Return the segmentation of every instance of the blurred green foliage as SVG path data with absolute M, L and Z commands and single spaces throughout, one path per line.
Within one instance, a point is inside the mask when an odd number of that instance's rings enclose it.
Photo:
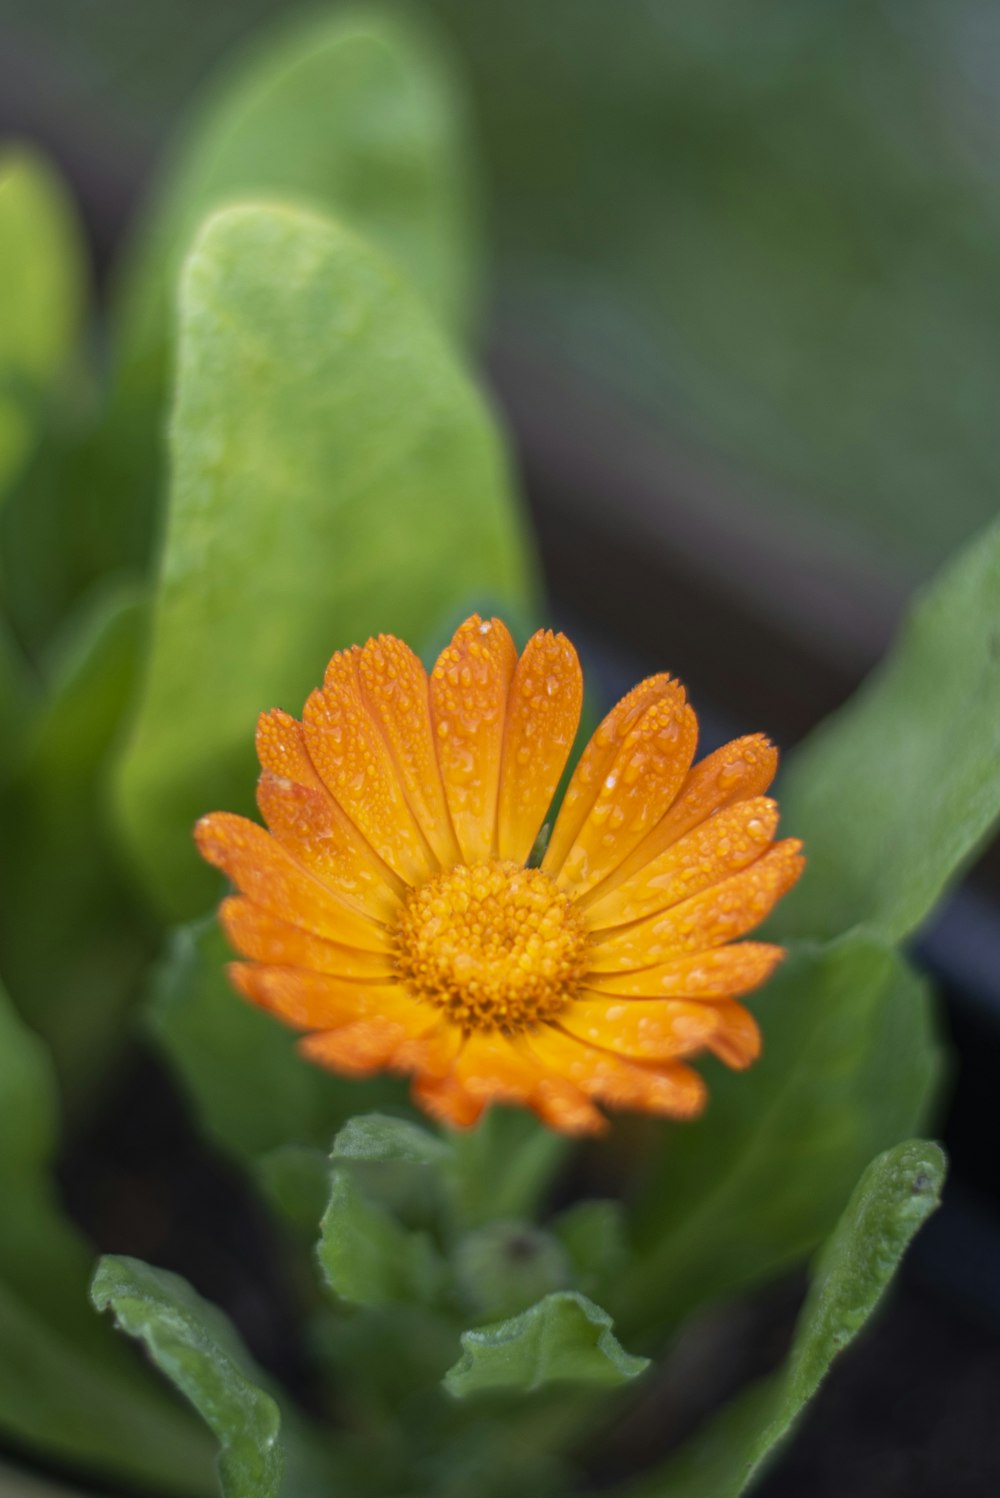
M 619 1154 L 620 1199 L 549 1208 L 570 1146 L 525 1115 L 495 1110 L 471 1133 L 453 1136 L 415 1123 L 396 1083 L 351 1084 L 309 1069 L 273 1024 L 225 989 L 222 938 L 203 921 L 168 934 L 170 920 L 206 915 L 216 889 L 189 849 L 196 814 L 250 800 L 254 712 L 273 703 L 295 710 L 332 649 L 388 628 L 426 648 L 476 602 L 527 620 L 537 611 L 532 558 L 496 428 L 455 344 L 475 321 L 476 258 L 461 90 L 433 40 L 398 22 L 354 12 L 292 24 L 210 93 L 149 216 L 111 318 L 109 370 L 90 364 L 81 326 L 79 237 L 48 169 L 24 159 L 0 186 L 0 257 L 16 306 L 0 435 L 4 625 L 0 649 L 3 966 L 21 1017 L 0 1009 L 0 1102 L 11 1147 L 1 1160 L 0 1271 L 0 1432 L 87 1479 L 183 1495 L 213 1490 L 201 1429 L 158 1392 L 85 1304 L 89 1250 L 61 1213 L 53 1183 L 56 1082 L 77 1120 L 106 1080 L 130 1005 L 147 990 L 146 1024 L 212 1144 L 244 1172 L 279 1218 L 320 1397 L 307 1421 L 253 1364 L 223 1316 L 174 1275 L 117 1255 L 102 1260 L 91 1291 L 206 1422 L 219 1445 L 218 1486 L 231 1496 L 567 1493 L 576 1452 L 619 1412 L 630 1384 L 689 1316 L 820 1253 L 790 1361 L 646 1485 L 645 1496 L 739 1493 L 874 1306 L 914 1231 L 936 1202 L 943 1166 L 935 1146 L 902 1142 L 924 1125 L 940 1074 L 927 986 L 897 949 L 979 845 L 999 813 L 992 671 L 997 533 L 991 531 L 935 585 L 882 673 L 790 763 L 790 817 L 807 836 L 811 869 L 782 929 L 803 938 L 758 1003 L 768 1050 L 748 1076 L 712 1074 L 713 1107 L 696 1125 L 640 1133 L 641 1148 Z M 521 203 L 504 232 L 508 283 L 539 316 L 536 332 L 584 360 L 633 346 L 634 395 L 677 427 L 826 504 L 867 474 L 865 536 L 899 532 L 902 435 L 925 418 L 921 338 L 965 336 L 948 284 L 929 305 L 920 255 L 896 278 L 903 228 L 952 198 L 914 185 L 904 209 L 834 168 L 876 122 L 864 89 L 846 115 L 833 7 L 776 6 L 759 28 L 752 68 L 727 4 L 636 9 L 629 51 L 608 49 L 606 6 L 451 10 L 478 71 L 502 204 Z M 984 508 L 971 477 L 942 525 L 922 502 L 897 561 L 918 569 Z M 888 9 L 851 7 L 852 49 L 890 36 Z M 884 450 L 878 385 L 905 392 Z M 960 428 L 970 385 L 952 380 L 948 420 Z M 898 161 L 873 154 L 874 182 L 898 181 Z M 506 89 L 515 45 L 525 61 L 518 99 Z M 158 568 L 120 566 L 146 557 L 154 531 L 163 540 Z M 863 219 L 872 236 L 863 264 L 852 237 Z M 160 433 L 170 423 L 170 477 L 164 484 Z M 595 226 L 595 183 L 614 188 Z M 299 1251 L 320 1240 L 311 1278 Z M 985 463 L 993 437 L 963 449 Z M 864 348 L 868 383 L 849 378 Z M 930 321 L 908 323 L 910 296 Z

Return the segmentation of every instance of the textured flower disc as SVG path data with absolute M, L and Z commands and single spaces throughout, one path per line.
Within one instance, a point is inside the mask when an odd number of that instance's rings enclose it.
M 698 723 L 680 684 L 665 674 L 643 681 L 609 713 L 582 754 L 563 800 L 540 868 L 527 865 L 568 759 L 579 722 L 583 684 L 576 653 L 564 636 L 539 631 L 520 657 L 503 622 L 472 617 L 461 626 L 429 675 L 404 643 L 384 636 L 336 655 L 299 721 L 278 710 L 263 714 L 258 728 L 259 806 L 270 831 L 238 816 L 214 812 L 197 825 L 198 848 L 241 892 L 222 904 L 222 924 L 244 960 L 229 970 L 240 993 L 308 1034 L 299 1044 L 309 1059 L 349 1075 L 387 1069 L 412 1074 L 415 1098 L 429 1113 L 455 1126 L 469 1126 L 490 1102 L 525 1105 L 558 1130 L 588 1134 L 607 1126 L 597 1103 L 689 1118 L 704 1106 L 705 1084 L 686 1061 L 708 1049 L 733 1068 L 749 1065 L 761 1047 L 756 1023 L 737 999 L 766 979 L 783 953 L 775 946 L 742 940 L 798 878 L 803 865 L 798 841 L 775 841 L 778 808 L 765 794 L 776 769 L 777 753 L 761 735 L 739 739 L 694 765 Z

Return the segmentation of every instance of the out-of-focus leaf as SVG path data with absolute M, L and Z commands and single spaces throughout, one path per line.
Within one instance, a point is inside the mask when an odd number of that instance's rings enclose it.
M 401 1085 L 393 1081 L 357 1082 L 340 1078 L 302 1060 L 295 1051 L 295 1035 L 235 993 L 226 978 L 225 965 L 230 953 L 215 919 L 176 930 L 155 980 L 147 1020 L 158 1042 L 172 1062 L 197 1111 L 202 1127 L 222 1149 L 249 1166 L 289 1144 L 322 1149 L 325 1172 L 331 1139 L 344 1122 L 361 1107 L 389 1095 L 403 1095 Z
M 141 604 L 134 586 L 128 582 L 110 584 L 84 608 L 50 673 L 46 694 L 35 715 L 11 779 L 0 794 L 0 818 L 4 827 L 4 855 L 0 862 L 0 943 L 8 982 L 22 1012 L 48 1040 L 69 1104 L 82 1099 L 103 1073 L 120 1038 L 122 1012 L 148 952 L 146 934 L 116 854 L 108 826 L 107 772 L 109 755 L 132 692 L 142 628 Z
M 333 1159 L 370 1163 L 403 1163 L 436 1167 L 443 1166 L 452 1157 L 450 1142 L 426 1128 L 409 1120 L 376 1113 L 370 1113 L 351 1118 L 338 1133 L 333 1145 Z
M 547 1128 L 525 1110 L 491 1107 L 474 1129 L 455 1134 L 452 1140 L 454 1185 L 460 1219 L 468 1225 L 509 1218 L 530 1218 L 535 1215 L 546 1192 L 570 1149 L 568 1138 Z
M 562 1245 L 568 1256 L 577 1286 L 588 1295 L 602 1296 L 611 1282 L 624 1272 L 629 1258 L 629 1249 L 623 1205 L 619 1201 L 597 1199 L 578 1202 L 555 1217 L 547 1226 Z
M 465 106 L 458 80 L 425 23 L 374 8 L 301 18 L 271 29 L 210 86 L 200 108 L 190 120 L 126 267 L 115 319 L 118 348 L 111 406 L 97 447 L 102 476 L 100 501 L 111 562 L 145 560 L 155 529 L 155 511 L 162 487 L 163 445 L 174 359 L 176 290 L 182 263 L 204 218 L 221 207 L 250 198 L 289 203 L 331 213 L 385 252 L 411 281 L 446 328 L 464 333 L 472 322 L 479 277 Z
M 420 1303 L 431 1301 L 443 1286 L 443 1266 L 427 1233 L 406 1229 L 384 1205 L 367 1197 L 349 1166 L 337 1166 L 334 1156 L 328 1205 L 322 1220 L 318 1255 L 328 1285 L 342 1301 L 359 1306 L 379 1306 L 399 1301 Z
M 4 1463 L 0 1465 L 0 1498 L 85 1498 L 79 1489 L 68 1487 L 41 1479 L 35 1475 L 9 1466 Z M 95 1498 L 96 1490 L 89 1489 L 86 1498 Z
M 559 1291 L 548 1295 L 517 1317 L 462 1333 L 463 1356 L 445 1376 L 444 1386 L 457 1399 L 488 1392 L 531 1393 L 552 1384 L 617 1385 L 633 1379 L 647 1368 L 649 1360 L 626 1353 L 614 1335 L 612 1319 L 603 1309 L 576 1291 Z
M 0 502 L 34 446 L 55 386 L 66 372 L 78 335 L 84 284 L 83 253 L 75 217 L 62 186 L 44 162 L 33 153 L 19 147 L 0 154 Z
M 506 1319 L 525 1310 L 552 1292 L 571 1288 L 573 1284 L 570 1262 L 563 1246 L 555 1236 L 526 1221 L 499 1220 L 480 1226 L 463 1235 L 455 1245 L 452 1256 L 456 1284 L 463 1304 L 470 1318 L 478 1321 Z
M 815 1393 L 833 1360 L 857 1335 L 877 1305 L 911 1239 L 938 1203 L 945 1172 L 944 1156 L 936 1145 L 912 1140 L 883 1153 L 868 1166 L 816 1264 L 811 1289 L 797 1327 L 790 1357 L 781 1373 L 752 1389 L 712 1421 L 660 1472 L 620 1492 L 628 1498 L 735 1498 L 749 1487 L 777 1446 L 786 1438 L 803 1407 Z
M 253 206 L 229 209 L 210 220 L 188 263 L 182 290 L 178 400 L 172 429 L 173 485 L 149 665 L 136 722 L 122 765 L 119 801 L 123 831 L 150 890 L 165 908 L 190 916 L 208 902 L 217 883 L 192 852 L 190 826 L 204 810 L 247 805 L 254 777 L 253 728 L 259 709 L 278 704 L 296 712 L 334 649 L 385 630 L 419 643 L 442 613 L 476 597 L 520 600 L 527 593 L 526 561 L 502 452 L 491 420 L 416 294 L 377 253 L 339 226 L 296 210 Z
M 35 689 L 27 664 L 0 615 L 0 784 L 9 775 L 16 764 L 30 727 L 30 719 L 34 707 Z
M 990 832 L 1000 813 L 1000 528 L 993 526 L 952 563 L 918 602 L 890 655 L 852 701 L 818 730 L 791 759 L 781 801 L 788 828 L 805 839 L 809 863 L 803 879 L 778 910 L 775 926 L 782 933 L 827 936 L 862 922 L 899 941 L 920 923 Z
M 928 988 L 897 952 L 865 933 L 853 933 L 825 947 L 804 947 L 793 952 L 755 1005 L 764 1035 L 764 1055 L 747 1074 L 712 1071 L 709 1105 L 703 1118 L 670 1132 L 644 1189 L 635 1222 L 636 1259 L 611 1301 L 616 1320 L 647 1335 L 677 1323 L 704 1304 L 745 1289 L 806 1257 L 835 1223 L 864 1165 L 876 1153 L 911 1135 L 923 1121 L 938 1075 Z
M 281 1415 L 275 1400 L 259 1386 L 259 1376 L 222 1313 L 201 1299 L 182 1278 L 129 1258 L 108 1255 L 101 1259 L 93 1281 L 92 1298 L 97 1310 L 111 1310 L 120 1329 L 141 1341 L 155 1364 L 192 1404 L 219 1440 L 218 1472 L 224 1498 L 279 1498 L 284 1460 L 280 1437 Z
M 19 1022 L 0 990 L 0 1099 L 4 1144 L 0 1154 L 0 1365 L 0 1429 L 21 1443 L 87 1471 L 183 1494 L 204 1494 L 210 1487 L 206 1448 L 196 1427 L 165 1399 L 90 1312 L 85 1298 L 92 1256 L 58 1208 L 49 1175 L 56 1139 L 55 1082 L 42 1042 Z

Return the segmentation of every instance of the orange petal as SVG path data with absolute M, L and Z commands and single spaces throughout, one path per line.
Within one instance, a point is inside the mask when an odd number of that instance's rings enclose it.
M 624 861 L 607 883 L 619 883 L 629 878 L 708 817 L 734 803 L 762 795 L 772 782 L 778 765 L 778 752 L 763 735 L 755 734 L 732 741 L 711 754 L 691 769 L 672 806 L 663 818 Z
M 669 1062 L 659 1066 L 635 1064 L 609 1052 L 585 1044 L 551 1026 L 545 1026 L 531 1033 L 529 1043 L 532 1050 L 545 1065 L 589 1095 L 613 1107 L 630 1108 L 681 1118 L 693 1117 L 703 1108 L 707 1089 L 698 1073 L 680 1062 Z
M 484 1112 L 487 1103 L 482 1099 L 473 1098 L 458 1081 L 452 1073 L 440 1077 L 420 1075 L 415 1078 L 411 1091 L 414 1101 L 439 1123 L 464 1130 L 474 1125 Z
M 430 692 L 437 753 L 452 822 L 465 862 L 481 862 L 495 856 L 497 809 L 508 694 L 516 663 L 516 651 L 507 627 L 497 619 L 482 621 L 476 614 L 459 627 L 450 645 L 441 653 L 431 676 Z
M 597 931 L 635 921 L 685 900 L 756 861 L 770 844 L 779 821 L 776 802 L 761 797 L 739 802 L 714 814 L 670 846 L 638 872 L 622 882 L 615 872 L 601 886 L 583 898 L 589 927 Z
M 335 654 L 328 666 L 324 687 L 310 695 L 303 713 L 305 742 L 312 760 L 333 797 L 381 858 L 407 883 L 417 883 L 431 876 L 438 866 L 421 835 L 408 806 L 387 745 L 362 695 L 359 673 L 360 648 Z
M 691 999 L 706 1000 L 743 994 L 757 987 L 767 979 L 785 955 L 783 948 L 763 943 L 741 942 L 676 958 L 663 964 L 622 972 L 590 972 L 584 980 L 590 991 L 630 998 L 681 997 Z
M 386 947 L 385 927 L 337 898 L 334 893 L 294 861 L 270 833 L 246 818 L 218 811 L 200 819 L 194 832 L 199 851 L 207 861 L 222 870 L 239 889 L 270 914 L 335 942 L 381 952 Z
M 243 996 L 297 1028 L 322 1030 L 335 1028 L 363 1018 L 385 1018 L 417 1031 L 424 1025 L 427 1012 L 406 998 L 395 981 L 382 982 L 331 976 L 294 967 L 270 966 L 254 963 L 231 963 L 228 970 L 232 983 Z
M 405 1027 L 390 1019 L 378 1016 L 368 1019 L 363 1019 L 331 1031 L 323 1031 L 304 1037 L 298 1044 L 299 1051 L 308 1060 L 344 1075 L 359 1077 L 366 1076 L 391 1067 L 396 1054 L 408 1037 Z
M 517 664 L 509 693 L 498 811 L 498 857 L 524 864 L 532 849 L 566 765 L 578 728 L 583 696 L 583 679 L 576 651 L 563 635 L 540 630 L 530 639 Z
M 388 980 L 393 978 L 393 961 L 389 951 L 373 952 L 335 943 L 309 933 L 298 926 L 276 918 L 245 897 L 231 897 L 222 902 L 220 920 L 231 945 L 245 957 L 269 964 L 310 969 L 316 972 L 344 978 L 382 978 Z
M 583 752 L 572 776 L 555 823 L 542 866 L 553 878 L 557 874 L 586 820 L 625 737 L 649 706 L 672 690 L 674 683 L 669 676 L 661 674 L 643 680 L 617 703 L 597 728 Z
M 673 681 L 625 732 L 605 776 L 597 788 L 588 813 L 554 878 L 558 884 L 578 895 L 600 882 L 635 848 L 663 816 L 673 802 L 689 770 L 697 743 L 697 721 L 680 684 Z M 546 859 L 542 867 L 552 872 Z
M 703 1048 L 722 1026 L 715 1005 L 679 1000 L 612 999 L 585 991 L 559 1018 L 559 1026 L 581 1041 L 639 1060 L 665 1060 L 693 1054 Z
M 315 788 L 281 777 L 266 769 L 258 779 L 257 804 L 272 834 L 293 858 L 316 876 L 346 902 L 379 919 L 391 919 L 407 886 L 379 859 L 324 788 Z
M 753 1015 L 742 1005 L 729 1001 L 723 1001 L 714 1005 L 720 1019 L 719 1027 L 706 1046 L 727 1065 L 736 1070 L 744 1069 L 757 1059 L 761 1051 L 761 1038 L 759 1028 Z
M 591 972 L 615 972 L 662 965 L 683 954 L 708 950 L 738 938 L 761 922 L 776 902 L 796 881 L 804 868 L 800 842 L 790 838 L 773 846 L 769 851 L 748 868 L 672 908 L 629 926 L 592 938 Z
M 463 1046 L 453 1070 L 455 1080 L 469 1097 L 484 1104 L 496 1103 L 531 1107 L 546 1122 L 567 1133 L 590 1134 L 604 1132 L 608 1122 L 589 1102 L 586 1094 L 569 1079 L 543 1065 L 521 1036 L 509 1039 L 495 1032 L 471 1035 Z
M 409 807 L 440 864 L 447 867 L 461 860 L 445 797 L 432 728 L 428 677 L 420 660 L 408 646 L 391 635 L 369 640 L 361 652 L 359 667 L 364 695 L 388 745 Z

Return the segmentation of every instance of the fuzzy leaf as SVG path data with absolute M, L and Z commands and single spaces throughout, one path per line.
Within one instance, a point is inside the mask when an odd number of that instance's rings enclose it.
M 614 1335 L 610 1315 L 576 1291 L 559 1291 L 549 1294 L 521 1314 L 495 1324 L 462 1333 L 463 1356 L 445 1375 L 444 1386 L 456 1399 L 487 1392 L 531 1393 L 552 1384 L 600 1385 L 609 1386 L 627 1382 L 643 1372 L 649 1361 L 626 1353 Z
M 627 1498 L 735 1498 L 745 1492 L 792 1428 L 803 1407 L 815 1393 L 832 1362 L 861 1330 L 885 1291 L 911 1239 L 938 1204 L 945 1171 L 944 1155 L 936 1145 L 912 1140 L 883 1153 L 868 1166 L 816 1264 L 809 1296 L 799 1319 L 790 1356 L 781 1373 L 750 1390 L 712 1422 L 659 1473 L 626 1490 Z
M 329 1202 L 322 1220 L 318 1256 L 327 1283 L 340 1299 L 352 1305 L 371 1307 L 403 1301 L 429 1302 L 442 1286 L 443 1267 L 427 1233 L 406 1229 L 385 1205 L 367 1195 L 351 1168 L 335 1167 L 331 1173 Z
M 143 1342 L 154 1363 L 198 1411 L 220 1442 L 219 1473 L 224 1498 L 277 1498 L 281 1485 L 283 1454 L 280 1438 L 281 1416 L 276 1402 L 258 1385 L 258 1376 L 224 1316 L 201 1299 L 182 1278 L 131 1259 L 106 1255 L 100 1262 L 93 1281 L 92 1298 L 97 1310 L 111 1310 L 120 1329 Z
M 221 212 L 205 228 L 188 263 L 182 289 L 178 398 L 172 430 L 173 485 L 149 665 L 133 733 L 122 764 L 119 805 L 128 843 L 151 891 L 166 909 L 196 914 L 219 884 L 193 853 L 190 828 L 200 812 L 248 805 L 255 775 L 252 732 L 260 709 L 277 704 L 297 713 L 333 650 L 385 630 L 419 643 L 441 617 L 476 599 L 519 600 L 527 590 L 525 558 L 494 425 L 416 294 L 379 255 L 335 223 L 284 208 L 244 207 Z
M 1000 527 L 996 524 L 973 542 L 920 597 L 889 656 L 849 704 L 827 722 L 791 758 L 781 797 L 787 828 L 805 839 L 808 861 L 805 877 L 778 909 L 774 926 L 783 935 L 831 936 L 861 921 L 898 942 L 919 925 L 980 847 L 1000 813 Z

